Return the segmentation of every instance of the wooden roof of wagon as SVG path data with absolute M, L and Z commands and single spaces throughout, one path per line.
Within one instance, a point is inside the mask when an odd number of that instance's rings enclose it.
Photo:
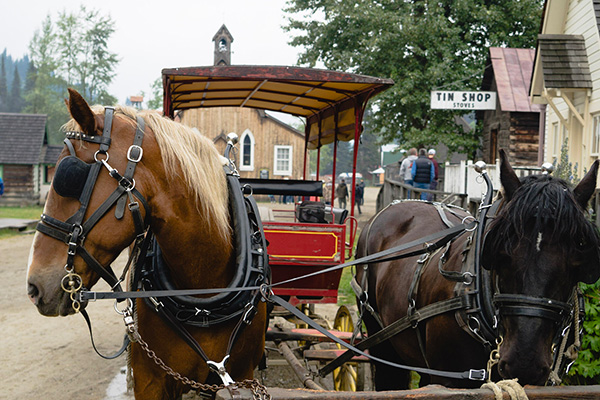
M 181 110 L 206 107 L 246 107 L 281 112 L 306 118 L 307 124 L 305 131 L 308 141 L 308 148 L 316 148 L 336 140 L 348 141 L 355 138 L 357 123 L 360 132 L 363 113 L 369 98 L 393 85 L 393 80 L 326 70 L 296 67 L 278 66 L 209 66 L 207 67 L 195 67 L 163 69 L 164 107 L 165 115 L 173 117 L 175 110 Z

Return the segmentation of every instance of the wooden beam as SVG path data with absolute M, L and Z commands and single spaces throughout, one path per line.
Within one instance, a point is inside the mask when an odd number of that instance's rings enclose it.
M 565 93 L 561 93 L 561 96 L 569 108 L 570 109 L 581 124 L 583 126 L 585 126 L 585 122 L 583 118 L 571 101 Z
M 412 390 L 374 392 L 370 391 L 360 392 L 348 392 L 320 391 L 301 389 L 293 389 L 271 388 L 267 389 L 273 400 L 305 400 L 309 399 L 324 400 L 356 400 L 360 399 L 375 400 L 393 399 L 398 400 L 419 399 L 442 400 L 495 400 L 494 393 L 488 389 L 450 389 L 437 385 L 430 385 L 423 388 Z M 565 386 L 551 387 L 525 386 L 525 392 L 530 400 L 591 400 L 600 398 L 600 386 L 596 385 L 589 386 Z M 227 389 L 223 389 L 216 393 L 216 400 L 229 400 L 233 398 Z M 249 400 L 253 398 L 249 389 L 240 389 L 240 399 Z M 503 393 L 503 399 L 510 399 L 508 393 Z
M 567 127 L 568 125 L 567 120 L 565 119 L 557 108 L 553 101 L 553 98 L 549 96 L 547 91 L 544 91 L 543 96 L 551 107 L 555 113 L 559 118 L 563 125 L 563 126 Z

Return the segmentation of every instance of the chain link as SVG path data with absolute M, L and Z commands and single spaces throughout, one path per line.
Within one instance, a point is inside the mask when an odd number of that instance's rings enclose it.
M 148 357 L 154 361 L 158 366 L 175 379 L 197 390 L 208 391 L 216 393 L 219 390 L 226 388 L 225 384 L 215 385 L 201 383 L 182 375 L 171 368 L 159 357 L 155 353 L 141 337 L 135 326 L 130 326 L 129 329 L 134 338 L 139 344 L 142 349 L 147 353 Z M 250 389 L 253 396 L 253 400 L 271 400 L 271 397 L 267 390 L 267 388 L 255 379 L 248 379 L 234 384 L 235 386 Z

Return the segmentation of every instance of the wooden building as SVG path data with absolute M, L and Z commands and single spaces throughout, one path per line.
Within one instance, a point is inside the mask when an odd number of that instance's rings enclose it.
M 498 152 L 501 148 L 506 150 L 512 165 L 541 165 L 544 153 L 540 151 L 540 126 L 544 126 L 544 116 L 545 106 L 538 104 L 531 104 L 528 94 L 533 66 L 534 54 L 534 49 L 522 49 L 490 47 L 482 84 L 482 90 L 497 92 L 497 105 L 495 110 L 477 111 L 477 119 L 483 122 L 482 151 L 483 160 L 489 164 L 495 164 L 498 157 Z
M 53 174 L 54 166 L 63 146 L 51 146 L 47 144 L 46 128 L 47 116 L 38 114 L 26 114 L 0 113 L 0 175 L 4 182 L 4 195 L 0 196 L 0 205 L 30 205 L 43 203 L 48 192 Z
M 222 155 L 226 145 L 226 135 L 232 132 L 237 134 L 239 138 L 238 151 L 236 162 L 241 178 L 258 178 L 301 179 L 303 172 L 304 146 L 304 136 L 301 132 L 269 115 L 265 111 L 253 109 L 228 107 L 224 108 L 190 109 L 179 114 L 182 123 L 196 128 L 203 134 L 212 139 Z
M 545 0 L 542 18 L 541 30 L 538 41 L 531 85 L 529 94 L 532 102 L 547 105 L 546 113 L 544 161 L 551 162 L 560 158 L 563 144 L 567 144 L 569 162 L 578 167 L 580 179 L 585 171 L 600 155 L 600 0 Z
M 305 143 L 303 133 L 266 113 L 265 111 L 247 108 L 229 107 L 221 108 L 203 108 L 180 111 L 178 115 L 181 122 L 189 126 L 197 128 L 200 132 L 213 140 L 219 151 L 222 155 L 226 145 L 226 136 L 232 132 L 237 134 L 239 138 L 238 151 L 236 164 L 242 178 L 252 178 L 299 179 L 303 178 L 303 166 Z M 231 60 L 231 44 L 234 39 L 224 24 L 213 37 L 214 47 L 214 63 L 216 67 L 229 65 Z

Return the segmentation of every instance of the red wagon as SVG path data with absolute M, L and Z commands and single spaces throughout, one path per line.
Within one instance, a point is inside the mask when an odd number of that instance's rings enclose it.
M 307 311 L 310 303 L 337 303 L 341 270 L 315 275 L 305 279 L 294 279 L 340 264 L 352 255 L 357 226 L 353 206 L 348 213 L 324 203 L 334 204 L 334 190 L 329 198 L 323 198 L 323 182 L 320 175 L 322 146 L 333 143 L 333 177 L 337 177 L 336 162 L 339 141 L 354 141 L 352 180 L 350 187 L 350 205 L 354 204 L 356 181 L 356 162 L 363 117 L 369 99 L 392 85 L 393 80 L 332 71 L 294 67 L 268 66 L 213 66 L 163 69 L 164 114 L 173 118 L 177 110 L 212 107 L 245 107 L 286 113 L 305 118 L 303 180 L 255 179 L 240 180 L 250 187 L 253 194 L 292 196 L 301 199 L 297 207 L 306 206 L 309 199 L 322 199 L 315 207 L 323 207 L 321 220 L 308 222 L 300 217 L 301 210 L 290 211 L 288 218 L 262 218 L 266 238 L 269 243 L 268 251 L 273 283 L 288 282 L 274 287 L 274 293 Z M 353 329 L 350 314 L 344 306 L 339 310 L 334 327 L 342 332 Z M 317 150 L 316 180 L 308 180 L 308 150 Z M 313 342 L 314 331 L 307 330 L 300 332 L 288 332 L 288 337 L 304 337 Z M 335 387 L 348 390 L 343 382 Z M 321 352 L 314 357 L 324 356 Z M 280 340 L 284 337 L 278 332 Z

